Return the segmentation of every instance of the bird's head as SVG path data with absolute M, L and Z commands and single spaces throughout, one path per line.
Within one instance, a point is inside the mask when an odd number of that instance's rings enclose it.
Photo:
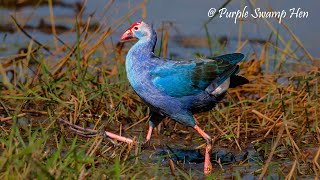
M 140 40 L 145 38 L 147 39 L 151 37 L 152 33 L 152 27 L 150 26 L 146 23 L 142 21 L 138 22 L 137 22 L 130 26 L 124 34 L 122 35 L 121 40 L 122 41 L 128 41 L 136 38 Z

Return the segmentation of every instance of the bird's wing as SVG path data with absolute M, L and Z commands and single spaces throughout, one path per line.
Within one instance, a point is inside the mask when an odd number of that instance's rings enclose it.
M 162 91 L 166 94 L 173 97 L 177 97 L 197 95 L 199 93 L 205 90 L 211 83 L 210 89 L 215 88 L 221 84 L 229 77 L 233 74 L 239 69 L 237 65 L 232 63 L 229 61 L 222 58 L 220 59 L 202 59 L 191 61 L 184 61 L 170 60 L 158 58 L 153 61 L 159 62 L 157 66 L 150 73 L 152 82 L 158 89 Z

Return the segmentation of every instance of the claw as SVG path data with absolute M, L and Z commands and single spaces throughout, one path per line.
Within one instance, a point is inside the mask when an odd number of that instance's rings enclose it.
M 150 146 L 150 141 L 153 129 L 152 125 L 151 127 L 150 125 L 149 127 L 146 139 L 141 145 L 142 149 L 145 149 Z
M 141 143 L 141 148 L 144 149 L 148 149 L 146 148 L 150 147 L 151 144 L 149 140 L 147 142 L 147 140 Z

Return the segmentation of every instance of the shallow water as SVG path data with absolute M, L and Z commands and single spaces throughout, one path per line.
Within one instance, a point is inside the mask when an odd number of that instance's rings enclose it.
M 221 0 L 213 2 L 209 0 L 201 1 L 201 3 L 190 0 L 180 1 L 168 0 L 162 1 L 151 1 L 147 3 L 146 13 L 147 17 L 145 21 L 153 23 L 155 27 L 159 28 L 165 23 L 171 22 L 170 33 L 168 48 L 168 55 L 172 56 L 177 55 L 181 57 L 193 57 L 195 52 L 209 56 L 210 54 L 208 47 L 206 47 L 189 44 L 188 48 L 184 48 L 176 41 L 176 37 L 192 37 L 206 40 L 206 33 L 203 25 L 208 19 L 208 9 L 213 8 L 218 9 L 225 1 Z M 272 8 L 276 11 L 280 11 L 285 10 L 288 14 L 283 20 L 297 36 L 309 52 L 315 57 L 320 57 L 319 47 L 317 44 L 320 40 L 319 32 L 320 26 L 317 19 L 320 13 L 317 9 L 320 4 L 320 2 L 305 3 L 297 0 L 289 0 L 273 1 L 270 0 L 266 1 L 259 1 L 255 6 L 264 10 Z M 36 39 L 44 44 L 52 43 L 53 38 L 51 34 L 46 34 L 45 30 L 36 29 L 42 20 L 48 24 L 51 22 L 47 5 L 37 7 L 31 6 L 17 9 L 1 7 L 0 16 L 0 24 L 5 27 L 12 23 L 11 15 L 17 18 L 19 24 L 27 26 L 26 30 Z M 107 24 L 112 22 L 123 15 L 131 8 L 143 1 L 115 1 L 107 13 L 105 9 L 109 1 L 103 2 L 96 0 L 92 0 L 87 3 L 83 14 L 85 19 L 94 12 L 93 22 L 98 23 L 106 17 Z M 235 25 L 233 18 L 219 17 L 215 17 L 208 25 L 210 35 L 215 38 L 227 37 L 229 42 L 225 51 L 228 52 L 233 52 L 237 49 L 238 43 L 238 39 L 239 19 Z M 62 33 L 64 28 L 71 29 L 75 21 L 75 17 L 80 1 L 74 0 L 70 1 L 63 1 L 65 5 L 59 5 L 54 6 L 54 13 L 56 26 L 62 26 Z M 266 24 L 263 19 L 256 19 L 248 17 L 243 22 L 242 40 L 249 39 L 254 39 L 264 41 L 270 36 L 271 30 Z M 0 45 L 0 56 L 11 55 L 16 53 L 19 48 L 27 46 L 29 39 L 19 32 L 7 32 L 0 32 L 0 39 L 2 42 Z M 248 13 L 254 13 L 253 8 L 246 0 L 243 5 L 237 1 L 233 1 L 226 6 L 229 11 L 244 10 L 241 7 L 247 6 Z M 308 13 L 308 18 L 289 18 L 289 8 L 300 8 Z M 274 19 L 268 19 L 279 32 L 280 35 L 288 42 L 291 38 L 290 34 Z M 57 36 L 67 42 L 75 42 L 75 33 L 65 32 Z M 120 27 L 113 36 L 115 42 L 129 25 L 128 23 Z M 246 47 L 242 52 L 247 55 L 260 47 L 252 45 Z M 139 11 L 129 20 L 134 21 L 138 21 L 142 19 L 142 13 Z M 273 34 L 273 42 L 277 35 Z M 207 41 L 202 42 L 205 46 Z M 14 25 L 11 29 L 15 31 Z

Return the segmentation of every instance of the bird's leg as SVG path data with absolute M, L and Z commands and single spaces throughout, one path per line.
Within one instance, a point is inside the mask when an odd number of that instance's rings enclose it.
M 153 128 L 150 124 L 149 126 L 148 133 L 147 132 L 146 141 L 144 142 L 149 142 L 151 138 L 153 130 Z
M 144 147 L 149 145 L 153 130 L 153 128 L 150 124 L 149 126 L 148 131 L 146 138 L 147 139 L 143 142 L 142 146 L 143 144 Z
M 145 148 L 149 146 L 152 133 L 153 129 L 153 127 L 149 125 L 149 127 L 146 139 L 141 145 L 142 148 Z
M 152 135 L 153 129 L 158 126 L 161 121 L 163 120 L 164 116 L 163 116 L 159 114 L 154 112 L 150 112 L 149 117 L 149 126 L 147 135 L 146 139 L 142 145 L 144 146 L 149 145 L 150 140 Z
M 197 125 L 195 125 L 194 128 L 206 141 L 207 142 L 205 154 L 204 170 L 204 174 L 210 174 L 212 170 L 212 165 L 210 161 L 210 155 L 212 148 L 212 142 L 211 137 L 207 134 Z

